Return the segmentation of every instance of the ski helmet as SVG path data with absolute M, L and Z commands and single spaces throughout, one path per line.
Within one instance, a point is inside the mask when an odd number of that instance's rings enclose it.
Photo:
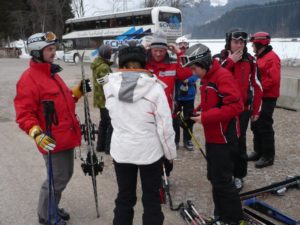
M 109 61 L 111 58 L 112 52 L 112 48 L 108 45 L 104 45 L 104 44 L 100 46 L 98 50 L 99 50 L 99 55 L 100 57 Z
M 57 42 L 58 41 L 56 35 L 52 32 L 47 32 L 45 33 L 37 33 L 30 36 L 27 41 L 27 47 L 28 45 L 29 54 L 34 58 L 43 61 L 43 49 L 48 46 L 53 45 L 55 45 Z
M 203 68 L 208 70 L 210 66 L 212 63 L 211 51 L 210 50 L 207 46 L 204 45 L 199 43 L 199 44 L 194 45 L 188 49 L 185 53 L 185 55 L 181 56 L 180 59 L 182 66 L 185 67 L 190 66 L 196 63 L 200 64 Z
M 242 31 L 239 29 L 234 29 L 226 33 L 226 43 L 225 48 L 226 50 L 230 50 L 231 48 L 230 44 L 232 39 L 236 40 L 240 40 L 244 41 L 245 45 L 245 47 L 246 47 L 248 35 L 246 32 Z
M 263 46 L 269 45 L 271 40 L 271 37 L 269 33 L 265 32 L 257 32 L 253 35 L 251 35 L 250 40 L 250 42 L 253 42 L 254 44 L 258 44 L 257 43 L 262 45 Z
M 122 46 L 119 50 L 118 56 L 119 60 L 119 67 L 121 68 L 125 66 L 127 62 L 131 61 L 138 62 L 140 63 L 143 68 L 145 67 L 146 63 L 146 52 L 145 48 L 141 45 L 137 45 L 137 42 L 133 41 L 129 41 L 127 45 Z
M 188 48 L 189 47 L 189 43 L 187 38 L 185 36 L 181 36 L 183 37 L 180 37 L 176 39 L 176 43 L 180 49 L 181 48 L 184 47 L 184 48 Z

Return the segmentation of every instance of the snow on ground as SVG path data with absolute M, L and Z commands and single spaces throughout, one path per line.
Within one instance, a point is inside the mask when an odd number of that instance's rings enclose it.
M 273 47 L 274 51 L 278 54 L 282 61 L 299 60 L 300 60 L 300 39 L 290 39 L 292 38 L 286 39 L 277 39 L 275 38 L 271 40 L 271 44 Z M 223 39 L 191 39 L 190 42 L 190 46 L 195 45 L 193 44 L 199 43 L 203 44 L 210 48 L 211 51 L 213 55 L 218 53 L 223 49 L 224 49 L 225 44 L 225 40 Z M 251 48 L 252 43 L 248 43 L 247 46 L 248 50 L 250 54 L 254 55 L 252 47 Z

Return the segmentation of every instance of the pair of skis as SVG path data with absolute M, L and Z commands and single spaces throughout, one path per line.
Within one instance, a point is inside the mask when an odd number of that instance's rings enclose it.
M 82 87 L 84 102 L 84 114 L 85 120 L 84 124 L 81 124 L 81 131 L 87 146 L 87 154 L 85 158 L 81 157 L 82 162 L 81 166 L 85 175 L 88 174 L 92 179 L 93 190 L 97 217 L 100 217 L 98 200 L 97 185 L 96 176 L 103 171 L 104 163 L 101 157 L 99 160 L 95 152 L 94 142 L 95 140 L 95 135 L 97 132 L 95 128 L 96 126 L 91 121 L 89 105 L 87 91 L 85 83 L 85 74 L 83 61 L 84 55 L 84 51 L 80 58 L 81 62 L 82 82 Z
M 281 195 L 289 189 L 291 188 L 295 188 L 300 189 L 300 176 L 294 176 L 296 177 L 292 177 L 280 182 L 275 183 L 264 187 L 246 192 L 240 194 L 240 199 L 243 200 L 249 199 L 255 197 L 262 195 L 268 194 L 272 194 Z
M 287 225 L 300 225 L 300 220 L 297 220 L 283 213 L 277 209 L 260 200 L 256 199 L 256 197 L 268 194 L 283 195 L 288 189 L 293 188 L 300 189 L 300 175 L 295 177 L 291 177 L 283 181 L 279 182 L 257 189 L 239 194 L 242 201 L 243 199 L 244 211 L 245 219 L 249 221 L 250 224 L 257 225 L 274 225 L 277 224 L 268 219 L 261 216 L 261 214 L 265 215 L 268 217 L 275 219 L 275 220 Z

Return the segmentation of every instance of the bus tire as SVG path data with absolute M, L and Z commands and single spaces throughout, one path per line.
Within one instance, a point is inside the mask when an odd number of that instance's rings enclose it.
M 73 58 L 75 64 L 77 64 L 81 61 L 80 60 L 79 54 L 75 54 L 74 56 L 74 60 Z

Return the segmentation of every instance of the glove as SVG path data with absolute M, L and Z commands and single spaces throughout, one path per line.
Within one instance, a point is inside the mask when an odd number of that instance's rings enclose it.
M 171 172 L 173 169 L 173 162 L 172 162 L 166 158 L 164 156 L 163 161 L 163 163 L 165 167 L 166 172 L 166 176 L 169 177 Z
M 38 126 L 34 126 L 30 129 L 29 134 L 35 141 L 37 145 L 41 148 L 46 151 L 53 151 L 56 146 L 56 142 L 55 140 L 44 133 L 42 131 L 40 127 Z
M 81 81 L 80 86 L 80 90 L 83 94 L 83 89 L 84 85 L 83 87 L 84 84 L 85 86 L 86 93 L 88 93 L 92 91 L 92 87 L 90 79 L 85 79 L 83 83 L 83 81 Z
M 92 88 L 91 83 L 89 79 L 85 79 L 84 82 L 82 81 L 74 88 L 72 90 L 73 95 L 78 98 L 80 98 L 83 94 L 83 82 L 84 84 L 86 89 L 86 93 L 91 92 L 92 90 Z
M 96 79 L 98 84 L 102 85 L 106 85 L 104 84 L 108 83 L 109 80 L 108 75 L 104 75 L 106 76 Z
M 189 118 L 194 116 L 196 115 L 192 113 L 191 115 L 186 117 L 182 117 L 180 114 L 178 115 L 180 123 L 179 122 L 180 127 L 182 127 L 184 129 L 190 129 L 190 127 L 196 122 Z

